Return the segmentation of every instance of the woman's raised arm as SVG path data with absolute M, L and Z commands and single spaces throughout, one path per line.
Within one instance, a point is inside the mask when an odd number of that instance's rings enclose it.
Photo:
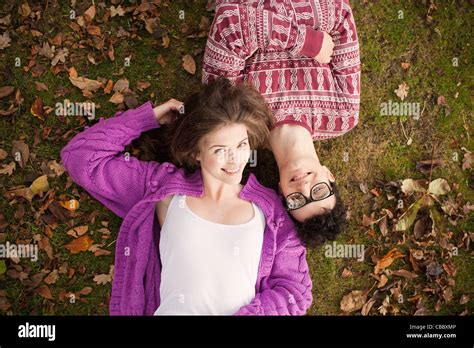
M 61 150 L 61 159 L 64 166 L 74 181 L 85 189 L 95 198 L 120 217 L 124 217 L 129 210 L 143 197 L 151 178 L 156 177 L 159 171 L 165 170 L 158 162 L 145 162 L 122 152 L 129 143 L 143 132 L 154 128 L 159 127 L 158 118 L 151 102 L 147 102 L 137 108 L 116 113 L 114 118 L 102 119 L 97 123 L 78 134 Z

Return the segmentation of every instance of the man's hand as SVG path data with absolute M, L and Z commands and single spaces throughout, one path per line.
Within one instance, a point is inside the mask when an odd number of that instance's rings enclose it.
M 176 113 L 172 112 L 175 111 L 182 112 L 184 105 L 183 103 L 175 99 L 170 99 L 170 100 L 158 106 L 153 109 L 155 116 L 155 118 L 159 124 L 163 125 L 164 124 L 168 124 L 176 120 Z
M 328 33 L 324 32 L 323 33 L 324 36 L 320 52 L 316 55 L 315 60 L 322 64 L 327 64 L 330 62 L 334 47 L 335 46 L 333 42 L 332 38 Z

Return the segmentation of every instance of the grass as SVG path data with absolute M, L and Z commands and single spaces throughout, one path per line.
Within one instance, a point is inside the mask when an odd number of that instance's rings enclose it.
M 330 147 L 319 146 L 320 156 L 336 174 L 338 182 L 345 183 L 343 192 L 352 212 L 352 218 L 361 220 L 361 214 L 370 212 L 363 194 L 358 187 L 357 183 L 367 183 L 370 189 L 376 179 L 387 181 L 427 177 L 414 169 L 417 161 L 431 158 L 433 144 L 436 144 L 434 157 L 444 160 L 445 165 L 434 172 L 435 177 L 443 177 L 460 185 L 457 191 L 467 201 L 473 201 L 473 192 L 469 184 L 469 174 L 460 170 L 460 160 L 452 161 L 454 151 L 462 157 L 461 146 L 472 150 L 472 137 L 468 136 L 472 128 L 472 78 L 473 68 L 468 59 L 474 51 L 468 41 L 468 22 L 474 13 L 468 4 L 460 9 L 454 3 L 438 5 L 431 24 L 425 22 L 426 7 L 417 2 L 407 2 L 396 4 L 385 2 L 352 3 L 361 45 L 362 79 L 361 122 L 354 130 L 340 139 L 332 140 Z M 374 280 L 366 276 L 357 284 L 342 278 L 335 271 L 338 261 L 325 259 L 318 250 L 315 257 L 319 264 L 312 263 L 316 288 L 311 314 L 339 314 L 339 302 L 343 295 L 354 289 L 369 289 Z M 453 314 L 462 312 L 464 306 L 455 304 L 462 294 L 472 294 L 473 284 L 471 255 L 464 252 L 453 259 L 458 271 L 455 280 L 454 301 L 442 307 L 438 314 Z M 407 101 L 420 103 L 425 109 L 420 119 L 380 116 L 380 103 L 399 100 L 394 91 L 403 81 L 410 87 Z M 451 229 L 458 231 L 473 231 L 472 218 Z M 353 226 L 346 234 L 346 239 L 356 238 L 367 231 Z M 437 105 L 437 96 L 445 96 L 450 110 L 449 116 L 445 115 L 444 107 Z M 365 274 L 373 270 L 364 263 L 359 267 Z M 406 132 L 414 141 L 408 146 L 401 124 Z M 341 155 L 348 151 L 350 162 L 341 162 Z M 436 314 L 433 302 L 426 304 L 432 314 Z M 404 19 L 399 21 L 397 14 L 399 9 L 404 10 Z M 401 66 L 401 62 L 410 62 L 411 66 L 405 71 Z M 452 57 L 458 57 L 459 67 L 452 64 Z M 472 300 L 467 307 L 472 311 Z M 452 147 L 453 139 L 458 142 Z
M 370 215 L 376 205 L 394 203 L 376 201 L 359 189 L 361 182 L 371 188 L 380 180 L 385 182 L 428 177 L 415 170 L 416 161 L 430 159 L 435 145 L 434 158 L 443 160 L 444 165 L 434 171 L 434 177 L 443 177 L 459 186 L 455 191 L 465 201 L 474 202 L 471 171 L 461 171 L 462 147 L 473 151 L 472 133 L 473 87 L 473 46 L 470 40 L 474 18 L 473 7 L 467 2 L 449 1 L 438 4 L 429 24 L 426 19 L 427 7 L 422 1 L 351 1 L 361 45 L 362 73 L 362 93 L 360 123 L 354 130 L 340 138 L 315 143 L 320 158 L 335 174 L 343 197 L 351 212 L 350 226 L 336 242 L 363 244 L 382 255 L 394 245 L 378 245 L 360 223 L 363 214 Z M 196 31 L 202 15 L 212 20 L 212 13 L 205 11 L 205 1 L 163 1 L 160 11 L 161 27 L 169 32 L 170 42 L 168 49 L 142 28 L 134 39 L 123 39 L 114 44 L 116 60 L 112 62 L 96 49 L 83 42 L 85 48 L 71 48 L 67 67 L 75 67 L 80 77 L 113 79 L 127 78 L 134 91 L 138 80 L 151 82 L 150 88 L 136 95 L 139 103 L 150 99 L 156 103 L 172 98 L 180 99 L 200 87 L 201 61 L 206 37 L 189 38 L 181 31 L 186 23 L 191 31 Z M 65 98 L 75 101 L 86 101 L 85 97 L 69 82 L 66 70 L 54 75 L 49 69 L 37 79 L 12 63 L 19 56 L 24 67 L 28 62 L 31 43 L 39 44 L 61 31 L 75 42 L 80 38 L 69 26 L 69 2 L 58 9 L 51 8 L 44 13 L 37 29 L 46 35 L 40 38 L 15 33 L 10 28 L 11 46 L 0 52 L 0 70 L 3 84 L 20 89 L 24 102 L 21 109 L 12 115 L 0 117 L 1 148 L 9 152 L 12 140 L 25 139 L 36 159 L 30 161 L 24 169 L 18 167 L 12 176 L 0 176 L 2 190 L 23 184 L 33 175 L 41 172 L 40 162 L 52 159 L 59 161 L 59 152 L 66 142 L 60 135 L 80 125 L 80 118 L 58 118 L 52 113 L 42 122 L 30 114 L 29 109 L 36 96 L 40 96 L 46 105 L 51 107 Z M 66 233 L 70 226 L 59 224 L 50 241 L 57 259 L 50 261 L 42 251 L 38 263 L 21 261 L 21 265 L 33 275 L 43 268 L 57 268 L 66 263 L 75 270 L 74 275 L 61 274 L 57 282 L 50 286 L 53 297 L 57 300 L 61 291 L 76 292 L 91 286 L 94 291 L 83 297 L 87 302 L 50 301 L 36 294 L 28 293 L 19 281 L 0 274 L 0 288 L 5 290 L 14 314 L 107 315 L 111 285 L 95 285 L 93 275 L 107 273 L 114 260 L 114 244 L 107 248 L 113 254 L 94 258 L 90 252 L 71 255 L 63 246 L 72 239 Z M 307 258 L 313 281 L 313 304 L 307 313 L 311 315 L 337 315 L 341 313 L 339 306 L 343 296 L 355 289 L 369 289 L 375 281 L 370 275 L 374 265 L 368 257 L 365 262 L 325 257 L 323 248 L 308 251 Z M 79 217 L 74 219 L 76 226 L 84 221 L 86 215 L 98 210 L 95 223 L 89 226 L 94 231 L 101 227 L 101 221 L 108 221 L 112 237 L 106 244 L 115 240 L 121 220 L 74 185 L 66 188 L 66 175 L 49 181 L 57 196 L 80 199 Z M 457 270 L 452 302 L 442 305 L 438 313 L 434 308 L 435 304 L 428 296 L 425 304 L 431 314 L 458 314 L 467 308 L 471 315 L 474 308 L 473 301 L 461 306 L 458 301 L 463 294 L 474 295 L 474 268 L 471 254 L 461 249 L 459 256 L 452 258 Z M 33 234 L 43 234 L 33 216 L 42 204 L 34 199 L 31 210 L 25 203 L 26 214 L 21 223 L 15 216 L 19 202 L 10 205 L 3 197 L 0 201 L 0 211 L 10 226 L 5 229 L 7 240 L 32 240 Z M 394 91 L 403 81 L 410 87 L 406 101 L 419 103 L 423 112 L 418 121 L 410 117 L 380 116 L 380 103 L 399 100 Z M 108 100 L 111 96 L 99 91 L 95 96 L 97 117 L 109 117 L 117 110 Z M 120 26 L 129 31 L 131 23 L 126 17 L 112 17 L 100 28 L 108 35 L 114 34 Z M 195 76 L 183 71 L 181 58 L 186 54 L 194 55 L 197 67 Z M 449 226 L 456 235 L 474 230 L 472 218 L 467 218 L 456 226 Z M 32 147 L 35 134 L 50 127 L 50 138 Z M 43 82 L 49 87 L 48 91 L 36 92 L 33 81 Z M 89 6 L 89 2 L 77 1 L 76 9 L 79 15 Z M 21 24 L 16 9 L 11 11 L 14 28 Z M 54 95 L 60 86 L 70 89 L 66 97 Z M 355 276 L 346 278 L 340 277 L 344 268 L 350 269 Z M 93 66 L 87 59 L 84 52 L 91 53 L 98 64 Z M 36 63 L 50 67 L 49 59 L 38 57 Z M 161 53 L 167 65 L 161 68 L 156 59 Z M 437 105 L 438 96 L 446 97 L 447 106 Z M 404 303 L 401 311 L 413 312 L 412 304 Z M 393 267 L 404 267 L 404 260 L 397 260 Z M 98 7 L 97 18 L 102 18 L 105 9 Z M 6 99 L 0 99 L 0 108 L 7 109 Z M 410 62 L 410 67 L 406 70 L 401 67 L 401 62 Z M 131 66 L 124 66 L 125 58 L 131 56 Z M 100 242 L 100 235 L 93 233 L 94 242 Z M 185 20 L 179 18 L 179 10 L 184 10 Z M 398 18 L 399 10 L 403 10 L 403 19 Z M 412 144 L 407 146 L 407 138 L 412 138 Z M 96 122 L 85 120 L 86 125 Z M 7 14 L 0 12 L 0 18 Z

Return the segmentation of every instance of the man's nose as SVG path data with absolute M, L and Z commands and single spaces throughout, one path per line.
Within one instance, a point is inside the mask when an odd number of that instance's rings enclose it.
M 297 184 L 297 188 L 299 192 L 303 193 L 305 196 L 309 197 L 310 193 L 310 183 L 307 181 L 303 180 Z

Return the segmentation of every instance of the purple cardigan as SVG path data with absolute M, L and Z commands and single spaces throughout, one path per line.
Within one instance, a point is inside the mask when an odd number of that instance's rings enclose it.
M 190 176 L 170 163 L 144 162 L 122 153 L 126 145 L 145 131 L 159 127 L 154 115 L 152 102 L 147 102 L 138 108 L 116 113 L 114 118 L 103 119 L 75 136 L 61 151 L 61 160 L 72 179 L 113 212 L 123 219 L 118 236 L 115 255 L 115 270 L 109 307 L 111 315 L 153 315 L 160 303 L 161 262 L 159 255 L 159 240 L 160 228 L 155 211 L 156 202 L 170 195 L 179 194 L 198 196 L 203 195 L 203 184 L 200 170 Z M 250 303 L 241 307 L 234 315 L 304 315 L 312 302 L 312 284 L 306 259 L 306 249 L 297 237 L 295 227 L 284 208 L 281 200 L 275 192 L 259 184 L 252 173 L 239 195 L 243 199 L 253 202 L 261 208 L 266 218 L 263 244 L 255 288 L 255 296 Z

